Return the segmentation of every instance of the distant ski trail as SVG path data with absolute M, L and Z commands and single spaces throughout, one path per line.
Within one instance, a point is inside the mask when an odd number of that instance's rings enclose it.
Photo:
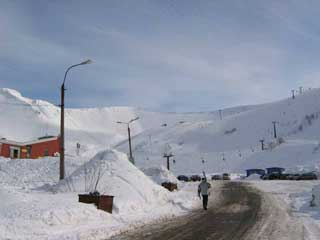
M 219 202 L 209 204 L 209 209 L 206 211 L 199 209 L 188 215 L 169 220 L 164 223 L 146 225 L 134 231 L 112 237 L 111 240 L 136 240 L 140 239 L 151 240 L 192 240 L 196 239 L 201 240 L 230 240 L 235 239 L 239 240 L 274 239 L 304 239 L 300 225 L 292 220 L 286 211 L 278 208 L 272 204 L 272 200 L 269 199 L 262 193 L 252 187 L 248 183 L 234 182 L 227 182 L 220 190 L 221 197 Z

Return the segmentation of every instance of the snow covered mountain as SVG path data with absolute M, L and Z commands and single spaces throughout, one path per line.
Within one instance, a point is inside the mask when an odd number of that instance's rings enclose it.
M 82 147 L 82 151 L 88 153 L 92 156 L 99 150 L 102 150 L 120 142 L 127 138 L 127 130 L 126 126 L 117 124 L 117 121 L 121 121 L 126 122 L 138 116 L 140 117 L 139 121 L 134 122 L 131 126 L 131 131 L 132 135 L 136 135 L 148 129 L 158 129 L 164 124 L 172 125 L 175 123 L 183 121 L 192 121 L 192 122 L 217 118 L 218 112 L 206 113 L 187 113 L 183 114 L 175 113 L 162 113 L 146 111 L 137 108 L 125 107 L 106 107 L 104 108 L 65 109 L 65 116 L 66 138 L 66 150 L 68 154 L 74 154 L 76 143 L 79 142 Z M 0 91 L 0 109 L 1 115 L 0 122 L 1 126 L 0 133 L 0 137 L 20 141 L 25 141 L 37 138 L 46 135 L 59 135 L 60 111 L 59 107 L 42 100 L 35 100 L 24 97 L 18 92 L 12 89 L 2 88 Z M 251 107 L 247 106 L 245 107 L 228 109 L 224 114 L 229 115 L 246 110 Z
M 236 171 L 241 172 L 248 167 L 258 167 L 279 166 L 293 168 L 315 168 L 319 159 L 320 107 L 318 103 L 320 99 L 320 89 L 306 91 L 294 99 L 289 98 L 268 104 L 237 107 L 210 112 L 194 113 L 173 113 L 151 112 L 136 108 L 124 107 L 95 108 L 83 109 L 66 109 L 66 136 L 67 154 L 74 155 L 76 142 L 81 144 L 82 154 L 91 157 L 99 150 L 113 147 L 125 153 L 128 153 L 127 131 L 126 126 L 115 123 L 119 121 L 126 121 L 139 116 L 139 120 L 131 124 L 134 157 L 138 167 L 152 167 L 166 164 L 163 154 L 169 151 L 174 154 L 175 165 L 171 161 L 171 170 L 177 174 L 181 173 L 192 174 L 204 170 L 211 172 Z M 9 89 L 0 89 L 0 99 L 1 123 L 0 137 L 21 141 L 29 140 L 44 135 L 57 135 L 59 131 L 59 124 L 60 112 L 58 107 L 46 101 L 29 99 L 22 96 L 19 92 Z M 277 135 L 283 139 L 284 143 L 278 145 L 273 138 L 273 121 L 277 122 Z M 264 139 L 267 150 L 261 151 L 260 139 Z
M 144 131 L 133 139 L 135 156 L 138 166 L 166 164 L 162 154 L 167 151 L 173 152 L 175 164 L 171 164 L 174 173 L 198 173 L 204 170 L 208 172 L 222 172 L 227 171 L 242 172 L 247 168 L 255 167 L 260 168 L 279 166 L 292 170 L 312 170 L 318 168 L 319 150 L 320 118 L 320 89 L 306 91 L 294 99 L 290 98 L 279 101 L 250 108 L 246 111 L 222 117 L 222 120 L 215 118 L 199 121 L 187 122 L 165 127 L 167 128 Z M 278 140 L 274 140 L 273 125 L 272 121 L 276 121 L 276 127 Z M 118 146 L 119 150 L 124 151 L 128 146 L 124 143 Z M 264 140 L 266 150 L 262 151 L 260 140 Z M 278 144 L 279 138 L 282 144 Z

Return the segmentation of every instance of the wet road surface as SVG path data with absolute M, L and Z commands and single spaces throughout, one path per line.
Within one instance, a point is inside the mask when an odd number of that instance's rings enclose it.
M 207 211 L 200 209 L 194 211 L 187 215 L 180 217 L 161 223 L 146 225 L 140 228 L 130 232 L 112 237 L 111 240 L 140 240 L 144 239 L 149 240 L 189 240 L 200 239 L 229 240 L 235 239 L 242 240 L 256 239 L 249 233 L 261 217 L 261 204 L 262 200 L 260 194 L 252 188 L 247 183 L 235 182 L 226 182 L 216 194 L 220 194 L 220 200 L 213 203 L 209 197 L 209 207 Z

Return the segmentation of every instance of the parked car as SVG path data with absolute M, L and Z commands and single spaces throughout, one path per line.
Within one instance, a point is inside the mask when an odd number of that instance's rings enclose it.
M 308 173 L 305 173 L 300 175 L 297 179 L 298 180 L 316 180 L 318 179 L 316 174 L 312 172 Z
M 222 176 L 217 174 L 215 176 L 214 174 L 211 178 L 211 180 L 222 180 Z
M 300 176 L 300 174 L 288 174 L 287 179 L 288 180 L 297 180 Z
M 198 175 L 192 175 L 190 178 L 191 181 L 201 181 L 201 177 Z
M 227 173 L 223 173 L 222 178 L 224 180 L 231 180 L 230 175 Z
M 180 175 L 176 178 L 180 181 L 183 181 L 188 182 L 190 180 L 188 176 L 182 175 Z
M 266 174 L 260 179 L 267 180 L 279 180 L 281 175 L 280 173 L 269 173 L 271 174 Z
M 288 173 L 284 174 L 280 174 L 279 177 L 280 180 L 288 180 L 288 179 L 290 175 L 291 174 L 286 174 Z

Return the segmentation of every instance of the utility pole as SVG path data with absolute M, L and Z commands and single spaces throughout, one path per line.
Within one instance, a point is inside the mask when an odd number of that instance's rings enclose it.
M 299 94 L 301 95 L 303 92 L 303 87 L 301 85 L 299 88 Z
M 292 99 L 295 99 L 295 90 L 291 90 L 292 94 Z
M 60 113 L 61 111 L 60 118 L 60 163 L 59 174 L 59 178 L 60 180 L 64 179 L 65 168 L 64 161 L 64 140 L 64 93 L 65 89 L 64 86 L 64 82 L 61 87 L 61 98 Z
M 60 115 L 60 146 L 59 150 L 60 158 L 59 177 L 60 180 L 64 179 L 65 171 L 65 163 L 64 165 L 65 154 L 64 127 L 64 93 L 66 89 L 64 87 L 67 75 L 70 69 L 75 67 L 77 66 L 84 65 L 92 63 L 93 62 L 89 59 L 85 61 L 78 64 L 73 65 L 68 68 L 67 69 L 65 73 L 63 82 L 60 89 L 61 93 Z
M 264 148 L 264 139 L 260 139 L 262 140 L 259 140 L 261 144 L 261 149 L 263 152 Z
M 167 168 L 170 172 L 170 158 L 174 156 L 172 153 L 167 154 L 166 152 L 163 156 L 163 157 L 167 159 Z
M 139 117 L 135 117 L 137 118 L 132 119 L 128 122 L 123 122 L 119 121 L 116 123 L 121 124 L 126 124 L 127 126 L 128 134 L 129 150 L 129 161 L 133 163 L 131 164 L 135 164 L 132 152 L 131 140 L 131 136 L 130 123 L 131 123 L 139 119 Z
M 277 138 L 276 126 L 277 122 L 275 121 L 271 122 L 273 123 L 273 126 L 274 138 Z
M 206 169 L 205 170 L 205 165 L 206 161 L 205 161 L 204 157 L 201 157 L 201 161 L 203 166 L 203 173 L 204 173 Z
M 134 160 L 132 152 L 131 137 L 131 133 L 130 128 L 128 123 L 127 131 L 128 129 L 128 134 L 129 148 L 129 157 L 130 155 L 129 159 L 134 165 Z

